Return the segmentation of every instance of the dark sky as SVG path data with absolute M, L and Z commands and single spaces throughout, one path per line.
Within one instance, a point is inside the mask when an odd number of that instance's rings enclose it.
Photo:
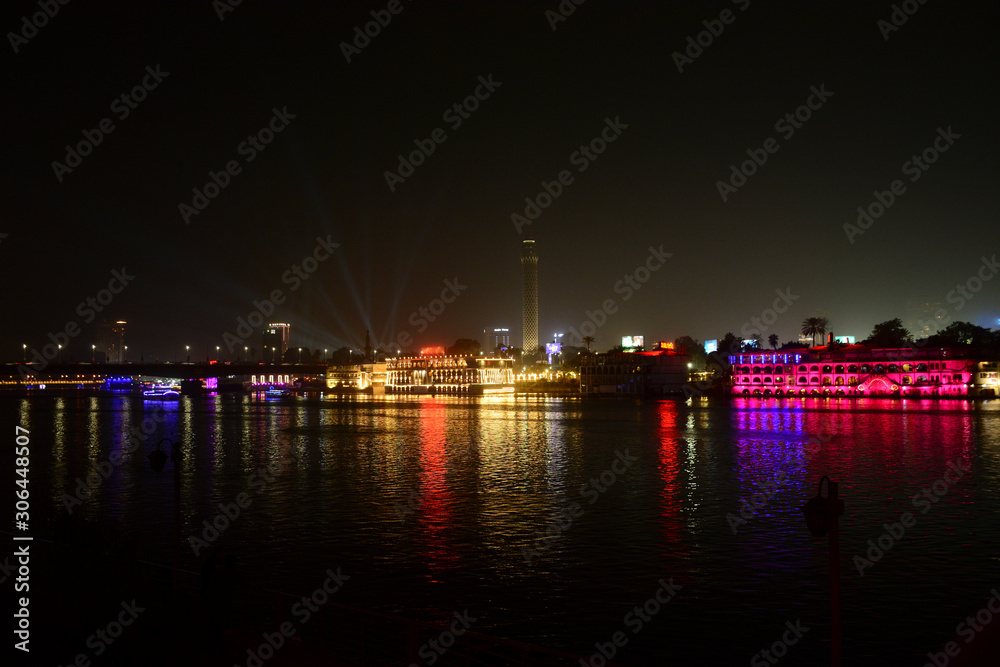
M 0 256 L 7 299 L 0 335 L 4 357 L 18 359 L 22 342 L 35 346 L 73 320 L 83 329 L 72 345 L 89 350 L 97 328 L 78 313 L 76 305 L 105 288 L 115 268 L 136 276 L 101 315 L 130 322 L 129 349 L 168 358 L 182 345 L 212 349 L 275 288 L 287 299 L 269 319 L 291 322 L 294 347 L 360 346 L 367 325 L 387 348 L 404 331 L 419 344 L 449 343 L 496 326 L 509 326 L 520 345 L 520 251 L 523 238 L 535 238 L 539 256 L 540 338 L 579 325 L 608 298 L 617 308 L 595 335 L 602 350 L 629 333 L 657 339 L 722 337 L 771 307 L 780 288 L 798 297 L 763 333 L 791 340 L 807 315 L 827 316 L 836 334 L 868 335 L 874 323 L 894 317 L 913 319 L 915 303 L 937 301 L 951 318 L 997 326 L 1000 280 L 988 281 L 970 299 L 947 298 L 997 252 L 997 3 L 928 1 L 885 39 L 877 23 L 893 14 L 891 2 L 640 2 L 588 0 L 553 31 L 545 14 L 560 2 L 409 2 L 348 64 L 340 46 L 388 2 L 243 2 L 221 20 L 211 2 L 90 3 L 71 1 L 14 52 L 8 34 L 4 48 L 4 210 Z M 187 225 L 178 208 L 232 159 L 242 171 Z M 575 179 L 535 221 L 518 232 L 510 218 L 565 169 Z M 384 174 L 438 127 L 448 138 L 392 192 Z M 844 227 L 898 178 L 907 189 L 869 229 L 849 240 Z M 60 182 L 51 166 L 108 117 L 115 128 Z M 780 148 L 723 202 L 717 184 L 772 137 Z M 327 237 L 340 247 L 295 291 L 281 277 Z M 660 246 L 672 255 L 628 301 L 614 286 Z M 725 10 L 735 18 L 680 73 L 673 57 Z M 571 154 L 600 135 L 608 117 L 629 126 L 581 173 Z M 467 287 L 423 333 L 409 319 L 455 279 Z M 250 163 L 237 147 L 268 124 L 276 107 L 295 116 Z M 902 166 L 950 127 L 959 136 L 915 182 Z M 442 112 L 475 92 L 479 76 L 501 83 L 456 130 Z M 813 86 L 833 93 L 790 137 L 774 123 L 807 102 Z M 168 73 L 124 119 L 116 100 L 147 78 L 146 66 Z M 0 27 L 20 33 L 36 2 L 4 2 Z

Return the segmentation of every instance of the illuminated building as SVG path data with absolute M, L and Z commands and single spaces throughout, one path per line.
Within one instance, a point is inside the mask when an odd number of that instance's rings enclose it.
M 945 347 L 874 349 L 861 344 L 831 349 L 825 346 L 789 353 L 740 354 L 729 357 L 734 373 L 732 391 L 734 395 L 780 396 L 902 396 L 907 397 L 970 396 L 995 387 L 986 383 L 991 380 L 989 362 L 978 362 L 968 357 L 965 350 Z
M 262 355 L 262 359 L 268 358 L 269 354 L 273 355 L 271 360 L 279 360 L 283 358 L 284 353 L 288 350 L 290 334 L 290 324 L 286 323 L 270 323 L 263 333 L 262 342 L 264 354 Z
M 506 348 L 510 346 L 510 334 L 508 328 L 493 328 L 492 330 L 488 329 L 484 329 L 483 349 L 487 352 L 493 352 L 500 348 Z
M 649 351 L 606 353 L 585 356 L 580 367 L 580 392 L 586 394 L 610 394 L 617 393 L 647 395 L 658 395 L 681 394 L 688 377 L 688 355 L 683 348 L 675 349 L 672 343 L 660 343 L 656 349 Z
M 100 331 L 97 346 L 105 351 L 106 363 L 113 364 L 118 364 L 125 363 L 125 334 L 127 321 L 117 321 L 113 323 L 104 322 Z
M 390 358 L 386 359 L 386 391 L 397 393 L 452 393 L 483 394 L 514 392 L 513 360 L 505 357 L 428 355 L 426 356 Z
M 326 384 L 329 389 L 336 390 L 365 392 L 380 395 L 385 393 L 386 379 L 386 362 L 378 362 L 339 366 L 330 366 L 326 373 Z
M 538 330 L 538 296 L 537 267 L 538 259 L 535 253 L 534 240 L 524 240 L 521 259 L 522 271 L 522 323 L 523 329 L 522 352 L 529 354 L 533 353 L 539 345 Z

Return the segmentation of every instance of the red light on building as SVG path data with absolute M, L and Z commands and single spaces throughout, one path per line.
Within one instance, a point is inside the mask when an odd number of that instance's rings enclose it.
M 445 348 L 442 346 L 432 346 L 428 347 L 421 348 L 420 353 L 421 356 L 439 356 L 445 354 Z

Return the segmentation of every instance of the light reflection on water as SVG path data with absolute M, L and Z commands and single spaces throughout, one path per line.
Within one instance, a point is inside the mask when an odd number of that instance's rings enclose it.
M 36 484 L 50 493 L 37 518 L 50 521 L 92 463 L 127 450 L 129 435 L 159 410 L 163 423 L 78 510 L 91 520 L 114 521 L 123 532 L 143 536 L 142 556 L 165 563 L 171 561 L 172 474 L 152 472 L 145 457 L 163 437 L 179 442 L 185 454 L 182 470 L 183 535 L 198 534 L 223 504 L 248 491 L 253 503 L 222 537 L 253 582 L 292 591 L 311 590 L 326 568 L 340 566 L 353 576 L 342 601 L 407 615 L 442 619 L 466 607 L 480 618 L 477 629 L 588 654 L 622 626 L 623 615 L 652 595 L 660 578 L 676 580 L 684 589 L 620 655 L 624 663 L 638 664 L 696 650 L 709 662 L 742 662 L 776 639 L 785 621 L 800 618 L 815 630 L 787 657 L 787 665 L 824 660 L 826 629 L 826 541 L 807 538 L 800 508 L 825 473 L 840 483 L 847 506 L 842 525 L 845 654 L 854 662 L 924 655 L 948 642 L 956 624 L 1000 582 L 1000 481 L 1000 411 L 997 403 L 826 399 L 752 399 L 647 402 L 509 397 L 469 398 L 338 398 L 262 401 L 243 396 L 209 396 L 160 405 L 122 397 L 67 397 L 19 399 L 20 424 L 30 427 L 37 452 L 43 445 L 52 457 L 33 461 Z M 939 501 L 880 562 L 859 578 L 851 559 L 913 504 L 910 497 L 943 476 L 948 461 L 964 461 L 974 469 Z M 558 512 L 576 501 L 584 513 L 529 564 L 522 554 Z M 786 474 L 766 503 L 733 535 L 725 515 L 734 513 L 780 470 Z M 591 503 L 583 489 L 626 450 L 639 459 Z M 283 469 L 266 483 L 257 471 L 277 461 Z M 811 437 L 830 436 L 812 455 L 805 451 Z M 192 551 L 185 548 L 186 567 L 198 568 Z

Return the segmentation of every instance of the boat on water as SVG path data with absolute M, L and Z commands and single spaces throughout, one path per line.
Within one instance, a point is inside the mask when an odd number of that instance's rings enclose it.
M 168 385 L 155 385 L 142 391 L 143 400 L 180 400 L 180 392 L 173 387 Z
M 270 385 L 264 392 L 266 398 L 280 398 L 290 396 L 294 394 L 286 389 L 277 388 Z

